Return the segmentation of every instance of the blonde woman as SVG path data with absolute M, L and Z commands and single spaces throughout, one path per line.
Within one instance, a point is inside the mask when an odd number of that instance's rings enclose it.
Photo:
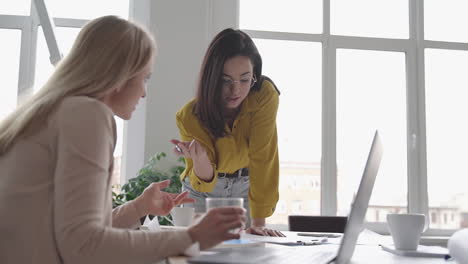
M 113 167 L 113 154 L 116 138 L 114 114 L 128 121 L 139 100 L 146 95 L 146 83 L 152 71 L 155 47 L 152 37 L 138 25 L 113 16 L 107 16 L 90 21 L 81 31 L 70 52 L 60 63 L 44 87 L 28 101 L 0 123 L 0 248 L 0 263 L 151 263 L 172 255 L 180 254 L 197 242 L 202 249 L 213 246 L 224 240 L 238 238 L 238 234 L 230 234 L 230 229 L 242 226 L 245 219 L 244 210 L 239 208 L 226 208 L 210 211 L 201 221 L 185 230 L 170 232 L 147 232 L 130 229 L 138 226 L 139 218 L 147 214 L 167 214 L 170 209 L 178 204 L 192 201 L 186 194 L 172 195 L 161 191 L 169 182 L 155 183 L 146 189 L 140 197 L 112 211 L 110 179 Z

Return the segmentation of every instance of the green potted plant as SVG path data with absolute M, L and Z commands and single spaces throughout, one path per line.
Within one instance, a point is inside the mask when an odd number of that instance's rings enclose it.
M 166 157 L 166 153 L 162 152 L 151 157 L 147 163 L 141 168 L 136 177 L 131 179 L 121 187 L 120 192 L 113 192 L 112 195 L 113 207 L 116 207 L 139 196 L 147 186 L 154 182 L 162 181 L 167 179 L 171 180 L 170 186 L 164 189 L 164 191 L 172 193 L 180 193 L 182 185 L 180 179 L 180 174 L 185 170 L 185 161 L 181 156 L 178 160 L 178 164 L 165 171 L 159 169 L 157 165 L 162 158 Z M 158 222 L 162 225 L 170 225 L 170 223 L 167 219 L 160 217 Z M 170 215 L 166 216 L 171 219 Z M 154 216 L 150 216 L 151 220 Z M 143 217 L 142 221 L 144 221 Z

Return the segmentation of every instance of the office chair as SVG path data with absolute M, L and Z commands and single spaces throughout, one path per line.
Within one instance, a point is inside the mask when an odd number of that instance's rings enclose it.
M 288 220 L 289 224 L 289 231 L 304 232 L 321 232 L 340 233 L 344 233 L 345 228 L 347 221 L 347 217 L 343 216 L 317 216 L 295 215 L 290 215 Z

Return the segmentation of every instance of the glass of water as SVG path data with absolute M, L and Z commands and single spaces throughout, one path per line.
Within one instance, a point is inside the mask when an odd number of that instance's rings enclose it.
M 241 207 L 242 209 L 243 205 L 244 199 L 239 197 L 227 197 L 225 198 L 206 198 L 206 210 L 207 212 L 211 209 L 219 207 Z M 230 231 L 232 233 L 236 233 L 240 232 L 241 228 L 237 228 Z
M 235 197 L 229 197 L 225 198 L 206 198 L 206 210 L 208 211 L 213 208 L 222 207 L 233 207 L 231 206 L 238 207 L 243 207 L 243 198 Z

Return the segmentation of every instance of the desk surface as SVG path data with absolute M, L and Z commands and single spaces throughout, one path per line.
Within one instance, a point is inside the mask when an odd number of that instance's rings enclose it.
M 367 230 L 362 233 L 359 240 L 350 263 L 353 264 L 359 264 L 376 263 L 376 259 L 379 264 L 391 264 L 395 263 L 402 264 L 410 263 L 439 264 L 458 264 L 454 261 L 447 261 L 441 258 L 406 257 L 395 255 L 382 250 L 378 244 L 388 244 L 388 241 L 391 241 L 391 238 L 387 236 L 382 236 Z M 172 264 L 186 264 L 187 257 L 172 257 L 167 260 L 167 263 Z M 267 243 L 265 247 L 287 247 L 285 246 Z M 294 232 L 285 232 L 290 234 L 294 234 Z M 320 245 L 312 247 L 321 247 Z M 376 241 L 374 242 L 368 242 L 370 241 Z M 332 241 L 329 242 L 336 243 Z

